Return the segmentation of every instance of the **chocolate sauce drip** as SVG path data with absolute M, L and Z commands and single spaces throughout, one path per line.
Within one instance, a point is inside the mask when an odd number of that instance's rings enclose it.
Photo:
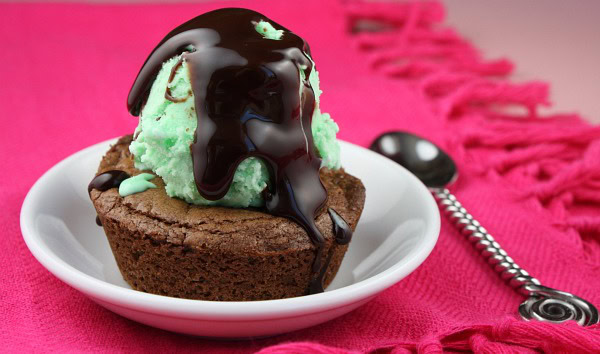
M 168 100 L 175 103 L 179 102 L 183 102 L 188 99 L 187 98 L 191 96 L 192 92 L 189 92 L 187 96 L 182 98 L 176 98 L 172 96 L 171 91 L 169 86 L 167 86 L 166 91 L 164 97 Z M 173 80 L 176 74 L 177 70 L 183 63 L 184 58 L 181 58 L 173 67 L 170 74 L 168 81 L 169 85 Z
M 121 182 L 130 177 L 130 175 L 123 171 L 117 170 L 111 170 L 95 176 L 88 186 L 88 194 L 94 189 L 101 191 L 105 191 L 113 188 L 117 188 L 120 186 Z M 98 226 L 102 226 L 101 220 L 96 215 L 96 223 Z
M 336 211 L 331 208 L 328 208 L 328 212 L 333 223 L 333 228 L 336 239 L 336 243 L 342 245 L 349 244 L 352 238 L 353 232 L 347 223 Z
M 105 191 L 112 188 L 118 188 L 122 181 L 123 181 L 131 176 L 124 171 L 116 170 L 111 170 L 95 176 L 88 186 L 88 194 L 94 189 L 101 191 Z
M 343 245 L 348 244 L 351 240 L 353 232 L 352 230 L 345 220 L 332 208 L 328 208 L 328 213 L 332 221 L 336 244 Z M 318 273 L 317 276 L 312 279 L 309 286 L 309 293 L 319 293 L 324 291 L 323 283 L 325 275 L 331 261 L 335 247 L 332 247 L 324 265 Z
M 324 278 L 333 255 L 333 248 L 327 257 L 325 264 L 317 274 L 317 276 L 311 280 L 308 291 L 310 295 L 311 294 L 319 293 L 324 292 L 324 288 L 323 284 L 324 282 Z
M 197 17 L 172 30 L 150 54 L 134 83 L 128 98 L 128 108 L 133 115 L 138 115 L 163 62 L 181 53 L 188 66 L 195 102 L 198 124 L 191 150 L 195 182 L 199 193 L 206 199 L 217 200 L 225 196 L 232 182 L 235 170 L 242 161 L 250 157 L 259 157 L 268 165 L 272 178 L 264 194 L 267 212 L 292 219 L 305 229 L 317 249 L 312 271 L 318 274 L 321 270 L 324 239 L 315 224 L 315 216 L 326 202 L 327 194 L 319 176 L 321 161 L 314 146 L 311 128 L 311 120 L 315 105 L 314 93 L 308 80 L 312 68 L 308 46 L 303 39 L 268 18 L 251 10 L 230 8 L 213 11 Z M 253 27 L 261 20 L 270 22 L 275 28 L 285 31 L 281 40 L 264 39 Z M 304 80 L 300 80 L 300 70 L 304 71 Z

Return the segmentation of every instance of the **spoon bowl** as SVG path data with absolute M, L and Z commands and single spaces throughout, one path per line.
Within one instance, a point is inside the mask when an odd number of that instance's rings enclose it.
M 453 160 L 441 149 L 429 141 L 413 134 L 397 131 L 383 133 L 371 144 L 370 149 L 382 155 L 387 157 L 403 166 L 409 170 L 427 186 L 431 188 L 440 188 L 452 183 L 457 179 L 458 175 L 456 166 Z

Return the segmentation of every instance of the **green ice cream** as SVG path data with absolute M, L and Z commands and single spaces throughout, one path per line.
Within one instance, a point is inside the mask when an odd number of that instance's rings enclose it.
M 127 178 L 128 179 L 123 180 L 119 186 L 118 191 L 120 196 L 123 197 L 133 194 L 143 192 L 151 188 L 158 188 L 152 183 L 148 181 L 152 180 L 155 176 L 148 173 L 141 173 L 141 174 Z
M 260 159 L 251 157 L 243 161 L 238 167 L 228 193 L 220 200 L 212 201 L 202 198 L 196 188 L 193 173 L 190 146 L 193 142 L 197 123 L 196 109 L 190 81 L 188 67 L 185 61 L 178 67 L 172 81 L 168 85 L 170 73 L 182 56 L 177 56 L 165 62 L 153 84 L 146 103 L 140 115 L 139 124 L 135 131 L 134 139 L 129 148 L 135 158 L 135 167 L 141 170 L 151 170 L 164 180 L 167 194 L 172 197 L 178 197 L 190 203 L 202 205 L 219 205 L 231 207 L 263 206 L 262 193 L 270 178 L 266 165 Z M 320 91 L 318 73 L 313 69 L 308 79 L 315 93 L 316 104 L 312 120 L 312 131 L 316 148 L 323 160 L 322 166 L 337 170 L 340 166 L 340 148 L 336 138 L 338 126 L 327 113 L 322 113 L 319 106 Z M 262 34 L 266 40 L 276 40 L 280 34 L 271 32 L 270 24 L 261 22 L 257 26 L 257 32 Z M 164 98 L 168 86 L 170 94 L 179 102 L 173 102 Z M 259 28 L 264 29 L 265 33 L 260 32 Z
M 276 30 L 269 22 L 260 20 L 255 26 L 255 30 L 259 33 L 265 38 L 275 40 L 279 40 L 282 38 L 283 34 L 283 30 Z

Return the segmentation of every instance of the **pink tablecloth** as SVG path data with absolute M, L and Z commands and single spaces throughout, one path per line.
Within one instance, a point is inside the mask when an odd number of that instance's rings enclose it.
M 0 4 L 0 79 L 2 181 L 0 185 L 0 314 L 0 348 L 4 351 L 77 351 L 264 350 L 268 352 L 313 350 L 318 352 L 381 350 L 438 352 L 443 349 L 497 352 L 516 350 L 579 351 L 600 350 L 599 327 L 581 328 L 573 323 L 558 325 L 521 322 L 514 314 L 522 298 L 505 285 L 445 219 L 439 241 L 429 259 L 417 271 L 358 310 L 323 325 L 274 338 L 244 342 L 217 342 L 169 333 L 132 322 L 103 309 L 53 277 L 34 260 L 22 240 L 19 225 L 19 209 L 28 189 L 43 172 L 71 153 L 99 141 L 132 132 L 137 122 L 125 109 L 126 94 L 143 60 L 164 34 L 179 23 L 216 6 L 221 2 L 179 5 L 75 5 Z M 340 138 L 366 146 L 382 130 L 405 129 L 433 139 L 456 157 L 462 176 L 453 191 L 522 266 L 550 286 L 571 291 L 600 306 L 600 162 L 600 128 L 589 126 L 573 114 L 542 119 L 536 115 L 536 106 L 547 103 L 548 87 L 542 83 L 511 84 L 505 77 L 512 71 L 510 61 L 483 61 L 473 47 L 450 29 L 439 26 L 444 10 L 438 3 L 366 5 L 350 1 L 305 0 L 301 2 L 229 1 L 228 6 L 253 7 L 304 36 L 309 41 L 322 77 L 322 107 L 340 123 Z M 375 34 L 350 30 L 365 19 L 383 24 L 387 31 Z

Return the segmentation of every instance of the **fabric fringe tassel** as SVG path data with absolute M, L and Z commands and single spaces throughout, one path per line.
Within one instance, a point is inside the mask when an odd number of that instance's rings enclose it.
M 537 107 L 550 105 L 548 84 L 541 82 L 512 83 L 506 79 L 513 69 L 513 65 L 507 59 L 483 60 L 476 48 L 454 31 L 438 26 L 444 18 L 444 8 L 440 3 L 417 1 L 396 3 L 349 1 L 347 5 L 348 29 L 354 33 L 358 50 L 366 54 L 371 67 L 382 75 L 414 82 L 425 97 L 429 98 L 442 121 L 452 121 L 460 127 L 458 136 L 451 139 L 449 146 L 451 153 L 460 159 L 472 160 L 482 174 L 492 172 L 507 178 L 519 189 L 518 196 L 525 198 L 535 198 L 558 218 L 557 226 L 600 234 L 600 216 L 582 216 L 569 210 L 580 204 L 600 206 L 600 127 L 592 127 L 575 115 L 555 115 L 541 118 Z M 477 159 L 478 149 L 495 152 L 493 159 Z M 520 107 L 524 114 L 515 113 L 515 107 Z M 483 119 L 473 113 L 485 113 Z M 362 26 L 366 21 L 370 26 Z M 479 119 L 475 125 L 473 119 Z

